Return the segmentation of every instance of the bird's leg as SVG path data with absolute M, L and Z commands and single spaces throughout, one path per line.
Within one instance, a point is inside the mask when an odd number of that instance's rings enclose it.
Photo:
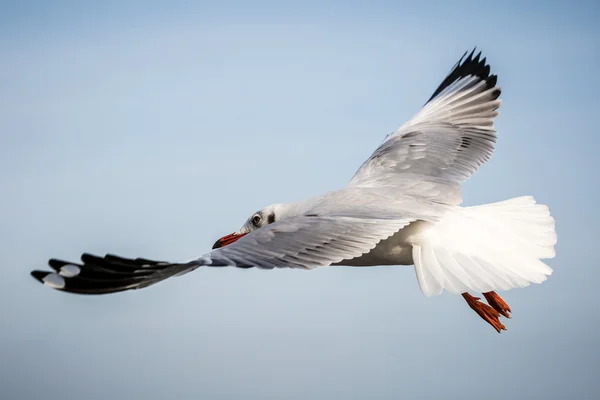
M 509 312 L 511 312 L 510 308 L 499 295 L 492 291 L 484 293 L 483 294 L 487 301 L 489 305 L 493 307 L 497 311 L 505 317 L 507 318 L 511 318 Z
M 487 322 L 494 327 L 499 334 L 502 330 L 506 330 L 505 326 L 499 321 L 500 313 L 493 308 L 486 304 L 479 301 L 481 298 L 474 297 L 466 292 L 461 294 L 470 307 L 482 318 Z

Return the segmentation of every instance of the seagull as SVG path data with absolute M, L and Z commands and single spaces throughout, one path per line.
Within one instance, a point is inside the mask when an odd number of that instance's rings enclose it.
M 103 257 L 84 253 L 79 263 L 50 258 L 51 271 L 32 270 L 31 275 L 46 286 L 61 291 L 88 295 L 113 293 L 147 287 L 171 277 L 183 275 L 200 267 L 279 268 L 311 269 L 332 266 L 367 267 L 389 265 L 413 266 L 421 292 L 427 297 L 439 295 L 444 291 L 462 296 L 473 310 L 499 333 L 506 329 L 499 317 L 510 318 L 511 308 L 496 292 L 544 282 L 553 270 L 541 260 L 554 257 L 557 238 L 554 221 L 547 206 L 536 203 L 533 197 L 527 196 L 476 206 L 462 207 L 461 184 L 492 156 L 496 140 L 494 121 L 501 103 L 497 75 L 490 74 L 490 65 L 474 50 L 463 55 L 420 110 L 409 121 L 387 136 L 344 187 L 310 199 L 293 203 L 270 205 L 252 214 L 239 230 L 217 240 L 211 251 L 191 261 L 167 262 L 139 258 L 130 259 L 108 254 Z M 468 292 L 481 293 L 487 302 L 483 302 Z

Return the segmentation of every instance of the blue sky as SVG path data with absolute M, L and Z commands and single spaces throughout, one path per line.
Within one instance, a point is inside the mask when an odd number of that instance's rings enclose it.
M 597 372 L 600 368 L 599 307 L 595 291 L 600 272 L 595 254 L 599 223 L 597 149 L 600 144 L 595 116 L 599 110 L 600 10 L 593 2 L 502 2 L 380 2 L 224 3 L 209 5 L 198 2 L 29 2 L 0 5 L 0 244 L 0 321 L 0 393 L 7 398 L 81 399 L 180 398 L 230 399 L 503 398 L 598 398 Z M 333 268 L 310 271 L 201 270 L 141 291 L 98 297 L 75 296 L 44 289 L 29 277 L 29 270 L 42 268 L 49 257 L 78 258 L 82 251 L 182 261 L 205 253 L 217 238 L 238 228 L 252 211 L 272 203 L 299 200 L 344 185 L 382 139 L 418 110 L 464 51 L 477 45 L 488 58 L 503 90 L 497 153 L 463 188 L 466 206 L 530 194 L 549 207 L 557 222 L 557 257 L 548 262 L 556 271 L 545 284 L 503 293 L 514 313 L 507 332 L 499 336 L 456 296 L 423 297 L 411 267 Z

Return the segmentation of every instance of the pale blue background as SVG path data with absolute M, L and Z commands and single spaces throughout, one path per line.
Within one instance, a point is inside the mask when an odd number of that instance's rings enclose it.
M 220 3 L 96 2 L 22 2 L 0 5 L 0 398 L 12 399 L 223 399 L 600 398 L 600 306 L 598 301 L 599 171 L 598 163 L 599 127 L 600 10 L 593 2 L 376 2 Z M 102 297 L 74 296 L 45 289 L 29 276 L 29 270 L 44 268 L 48 257 L 77 258 L 82 251 L 174 260 L 190 259 L 208 250 L 216 238 L 237 229 L 251 212 L 271 203 L 298 200 L 344 185 L 379 142 L 418 110 L 464 51 L 476 45 L 484 51 L 503 88 L 497 153 L 463 188 L 467 205 L 530 194 L 551 207 L 559 236 L 553 276 L 542 285 L 504 293 L 514 312 L 506 333 L 498 335 L 457 297 L 446 294 L 429 300 L 420 293 L 412 268 L 324 269 L 310 272 L 204 269 L 145 290 Z

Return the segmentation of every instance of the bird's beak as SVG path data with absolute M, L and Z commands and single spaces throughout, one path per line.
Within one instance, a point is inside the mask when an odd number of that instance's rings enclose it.
M 216 249 L 230 244 L 236 241 L 245 235 L 247 234 L 245 233 L 233 233 L 223 237 L 216 241 L 212 248 L 212 249 Z

